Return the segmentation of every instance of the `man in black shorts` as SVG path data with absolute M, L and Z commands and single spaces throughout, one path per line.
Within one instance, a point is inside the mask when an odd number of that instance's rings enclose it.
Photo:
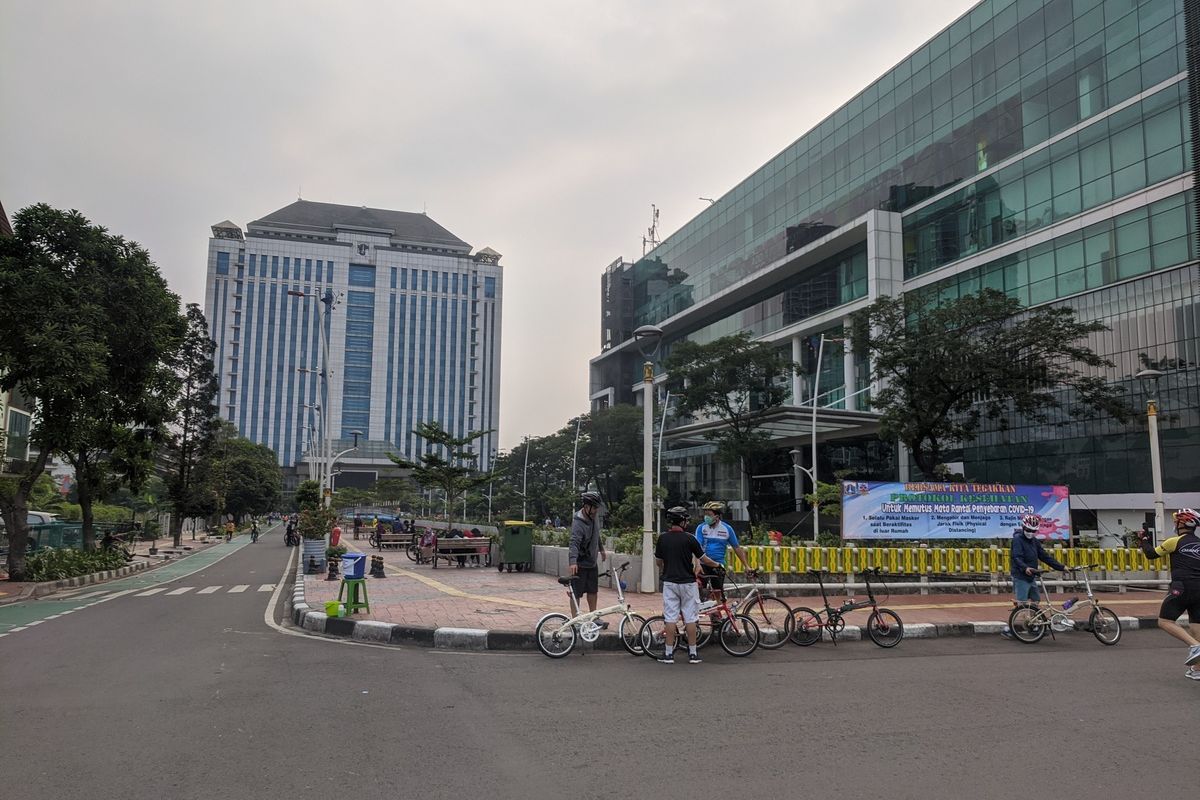
M 723 574 L 723 568 L 715 561 L 707 556 L 698 540 L 684 529 L 689 516 L 686 508 L 676 506 L 665 512 L 670 529 L 659 536 L 655 550 L 656 562 L 662 576 L 665 629 L 665 652 L 660 662 L 673 664 L 676 641 L 677 621 L 681 618 L 685 622 L 690 664 L 702 663 L 697 651 L 697 628 L 699 608 L 698 586 L 694 575 L 697 570 L 697 560 L 718 574 Z
M 569 542 L 569 555 L 570 575 L 578 578 L 572 582 L 572 588 L 577 600 L 586 595 L 589 612 L 597 609 L 598 582 L 598 560 L 606 560 L 606 554 L 602 540 L 598 511 L 601 505 L 600 495 L 593 491 L 586 491 L 580 495 L 581 509 L 573 516 Z M 607 627 L 607 623 L 600 622 L 601 629 Z
M 1200 671 L 1195 665 L 1200 664 L 1200 640 L 1177 623 L 1177 619 L 1186 612 L 1193 630 L 1200 626 L 1200 539 L 1197 535 L 1197 526 L 1200 521 L 1200 514 L 1193 510 L 1184 508 L 1174 514 L 1176 534 L 1156 547 L 1150 543 L 1145 533 L 1141 533 L 1141 547 L 1150 559 L 1170 555 L 1171 579 L 1168 594 L 1161 607 L 1157 626 L 1190 646 L 1185 663 L 1189 668 L 1185 674 L 1188 679 L 1200 681 Z

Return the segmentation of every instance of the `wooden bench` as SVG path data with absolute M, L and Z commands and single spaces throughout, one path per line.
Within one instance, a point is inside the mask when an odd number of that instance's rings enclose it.
M 432 557 L 433 567 L 437 569 L 437 563 L 439 558 L 449 563 L 453 560 L 457 561 L 459 557 L 481 557 L 481 565 L 491 567 L 491 540 L 485 537 L 467 538 L 449 538 L 438 536 L 435 541 Z
M 398 533 L 389 531 L 377 536 L 372 533 L 372 536 L 375 540 L 375 545 L 379 551 L 386 547 L 397 546 L 402 548 L 406 548 L 414 541 L 414 534 L 410 533 Z

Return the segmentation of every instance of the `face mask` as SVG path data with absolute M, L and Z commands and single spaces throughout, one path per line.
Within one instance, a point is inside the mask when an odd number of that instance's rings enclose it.
M 711 526 L 714 522 L 714 517 L 710 515 L 705 515 L 704 520 L 705 524 Z

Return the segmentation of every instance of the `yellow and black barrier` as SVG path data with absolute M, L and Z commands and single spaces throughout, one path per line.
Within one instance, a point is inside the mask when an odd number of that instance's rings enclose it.
M 816 547 L 746 546 L 749 564 L 743 563 L 731 549 L 725 562 L 738 572 L 748 567 L 776 574 L 803 574 L 812 569 L 822 569 L 837 573 L 854 573 L 877 567 L 888 573 L 900 575 L 967 575 L 993 573 L 1008 573 L 1010 568 L 1010 552 L 1008 548 L 869 547 Z M 1138 549 L 1073 548 L 1054 545 L 1046 549 L 1054 558 L 1070 567 L 1098 564 L 1097 569 L 1112 572 L 1134 572 L 1159 570 L 1163 566 L 1149 559 Z

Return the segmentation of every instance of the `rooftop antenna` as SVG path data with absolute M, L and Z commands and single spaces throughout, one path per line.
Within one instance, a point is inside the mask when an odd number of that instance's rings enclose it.
M 661 242 L 658 236 L 659 211 L 656 206 L 652 203 L 652 221 L 650 226 L 647 231 L 647 235 L 642 238 L 643 250 L 643 258 L 648 251 L 658 246 Z
M 301 183 L 298 187 L 297 195 L 297 199 L 300 200 L 302 199 L 302 185 Z

